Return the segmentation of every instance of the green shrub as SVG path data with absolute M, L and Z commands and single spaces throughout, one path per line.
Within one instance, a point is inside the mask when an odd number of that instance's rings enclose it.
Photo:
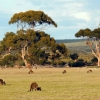
M 86 65 L 86 64 L 83 59 L 79 59 L 75 62 L 70 62 L 69 65 L 71 67 L 82 67 Z
M 95 57 L 90 61 L 94 64 L 92 65 L 97 65 L 98 59 Z

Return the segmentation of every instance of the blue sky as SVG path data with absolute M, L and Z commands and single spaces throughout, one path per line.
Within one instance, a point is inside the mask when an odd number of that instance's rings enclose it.
M 75 33 L 79 31 L 81 29 L 89 28 L 92 30 L 99 27 L 100 19 L 100 0 L 0 0 L 0 40 L 2 40 L 7 31 L 8 32 L 12 32 L 10 31 L 16 32 L 17 28 L 15 24 L 11 25 L 8 24 L 9 21 L 12 16 L 16 13 L 22 12 L 30 10 L 40 10 L 47 14 L 49 16 L 56 22 L 58 26 L 57 28 L 53 27 L 51 27 L 46 30 L 43 30 L 47 33 L 51 35 L 50 36 L 55 38 L 56 39 L 75 39 Z

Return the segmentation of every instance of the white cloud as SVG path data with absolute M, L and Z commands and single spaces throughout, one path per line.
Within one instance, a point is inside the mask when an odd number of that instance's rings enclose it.
M 6 33 L 6 31 L 12 30 L 10 25 L 10 29 L 7 25 L 8 24 L 5 25 L 6 22 L 7 24 L 9 20 L 12 15 L 13 17 L 13 14 L 23 11 L 32 10 L 41 10 L 45 12 L 47 14 L 58 24 L 58 28 L 50 28 L 48 29 L 48 33 L 49 33 L 56 38 L 71 38 L 70 36 L 74 37 L 74 35 L 79 29 L 88 28 L 94 28 L 98 26 L 100 22 L 100 16 L 99 18 L 100 13 L 99 7 L 99 5 L 95 2 L 96 6 L 97 4 L 98 6 L 94 7 L 93 2 L 94 1 L 89 2 L 89 0 L 1 0 L 0 3 L 0 14 L 1 12 L 0 19 L 0 26 L 8 27 L 7 29 L 6 29 L 2 27 L 0 28 L 1 32 Z M 14 29 L 13 26 L 15 25 L 12 25 L 12 29 Z M 68 35 L 66 34 L 72 34 L 70 35 L 66 36 Z M 3 22 L 4 20 L 5 22 L 4 24 Z M 91 8 L 93 7 L 96 9 Z M 97 1 L 99 0 L 95 0 Z
M 73 16 L 78 19 L 84 20 L 88 22 L 91 20 L 90 14 L 87 12 L 78 12 L 73 15 Z

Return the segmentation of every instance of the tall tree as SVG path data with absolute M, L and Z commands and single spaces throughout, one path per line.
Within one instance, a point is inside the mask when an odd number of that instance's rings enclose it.
M 99 28 L 92 30 L 91 30 L 87 28 L 87 29 L 82 30 L 84 29 L 82 29 L 78 31 L 75 35 L 77 37 L 82 37 L 86 38 L 86 43 L 90 48 L 92 52 L 92 53 L 98 60 L 98 66 L 100 66 L 100 28 Z
M 24 61 L 26 66 L 28 66 L 28 64 L 25 57 L 26 53 L 28 54 L 28 49 L 30 44 L 31 46 L 34 41 L 35 44 L 36 42 L 38 46 L 42 45 L 41 46 L 41 47 L 45 45 L 42 44 L 44 42 L 43 41 L 46 42 L 47 42 L 47 39 L 49 38 L 45 37 L 44 37 L 44 33 L 42 32 L 39 33 L 39 31 L 41 31 L 45 29 L 47 27 L 51 25 L 55 25 L 53 26 L 57 27 L 57 24 L 46 14 L 42 11 L 37 11 L 29 10 L 29 11 L 17 13 L 13 15 L 9 22 L 9 24 L 13 24 L 15 23 L 17 24 L 17 28 L 21 30 L 22 31 L 16 32 L 20 35 L 18 36 L 16 36 L 15 39 L 16 41 L 14 42 L 17 42 L 17 46 L 18 45 L 18 41 L 20 41 L 21 44 L 19 44 L 21 47 L 21 49 L 22 57 Z M 42 43 L 40 42 L 41 43 L 37 43 L 40 39 L 42 39 L 42 42 Z M 44 38 L 41 38 L 43 36 L 40 35 L 43 35 Z M 33 31 L 31 30 L 29 29 L 33 29 Z M 18 38 L 17 41 L 16 38 L 17 38 Z M 25 36 L 26 35 L 28 36 Z M 40 47 L 39 48 L 40 50 Z
M 0 53 L 4 51 L 4 53 L 2 53 L 6 55 L 9 54 L 13 53 L 18 53 L 22 58 L 25 63 L 26 66 L 28 66 L 28 64 L 43 62 L 47 61 L 47 60 L 49 56 L 48 52 L 55 52 L 57 49 L 62 55 L 67 54 L 67 48 L 62 44 L 63 45 L 58 45 L 53 37 L 52 39 L 49 34 L 47 34 L 43 31 L 42 30 L 49 26 L 54 25 L 56 28 L 57 26 L 57 24 L 47 15 L 43 12 L 41 11 L 37 11 L 29 10 L 31 11 L 22 12 L 15 14 L 12 16 L 9 22 L 9 24 L 17 24 L 18 29 L 16 33 L 11 32 L 7 32 L 5 35 L 5 36 L 1 42 Z

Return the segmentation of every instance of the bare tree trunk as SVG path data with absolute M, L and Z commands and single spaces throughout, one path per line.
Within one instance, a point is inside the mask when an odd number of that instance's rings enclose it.
M 28 51 L 24 48 L 26 47 L 22 48 L 21 53 L 22 51 L 22 55 L 21 56 L 25 64 L 25 66 L 29 68 L 30 70 L 32 68 L 31 64 L 29 64 L 25 58 L 25 55 Z
M 26 47 L 22 48 L 22 51 L 21 49 L 22 55 L 21 56 L 25 64 L 26 67 L 28 64 L 25 58 L 26 50 L 25 52 L 25 48 Z
M 94 51 L 91 47 L 92 53 L 98 60 L 98 66 L 100 66 L 100 52 L 99 47 L 96 43 L 95 53 Z
M 100 66 L 100 56 L 98 59 L 98 66 Z

